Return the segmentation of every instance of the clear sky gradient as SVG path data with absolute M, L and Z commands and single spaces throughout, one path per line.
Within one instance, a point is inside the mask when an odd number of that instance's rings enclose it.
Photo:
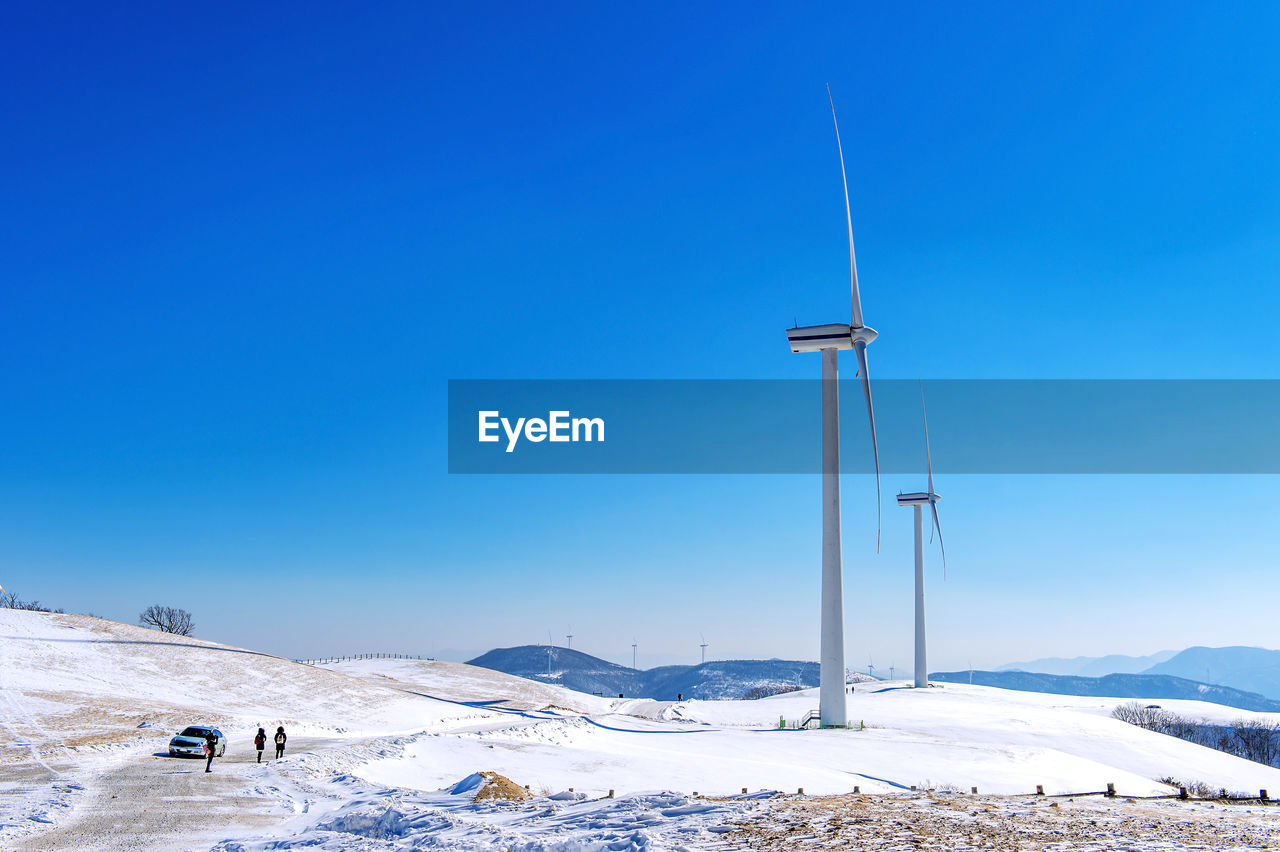
M 711 657 L 817 657 L 820 518 L 816 476 L 450 476 L 445 469 L 445 403 L 448 378 L 817 378 L 819 358 L 788 353 L 785 327 L 848 319 L 843 200 L 825 87 L 829 82 L 842 120 L 866 321 L 882 333 L 870 350 L 872 378 L 1280 378 L 1280 65 L 1276 3 L 1066 3 L 1048 4 L 237 4 L 131 6 L 7 4 L 0 13 L 0 163 L 0 585 L 47 604 L 130 622 L 152 602 L 191 609 L 199 636 L 298 657 L 371 651 L 457 654 L 575 634 L 574 647 L 626 663 L 637 640 L 641 665 L 697 660 L 702 632 Z M 1044 655 L 1143 653 L 1195 644 L 1276 646 L 1280 489 L 1277 477 L 953 476 L 938 480 L 949 558 L 947 580 L 929 552 L 931 668 L 986 666 Z M 874 489 L 867 475 L 844 482 L 849 663 L 910 664 L 911 515 L 885 499 L 883 548 L 875 553 Z M 884 493 L 921 488 L 919 477 L 893 476 Z

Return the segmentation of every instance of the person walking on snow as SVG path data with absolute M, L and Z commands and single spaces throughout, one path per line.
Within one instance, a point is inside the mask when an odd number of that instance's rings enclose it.
M 279 726 L 275 734 L 274 739 L 276 750 L 276 759 L 280 759 L 283 755 L 287 738 L 283 726 Z
M 264 728 L 260 727 L 253 741 L 257 752 L 257 762 L 261 764 L 262 754 L 265 746 L 266 738 Z
M 207 756 L 206 772 L 211 772 L 211 765 L 215 755 L 218 737 L 211 730 L 206 733 L 205 740 L 205 744 L 204 748 Z

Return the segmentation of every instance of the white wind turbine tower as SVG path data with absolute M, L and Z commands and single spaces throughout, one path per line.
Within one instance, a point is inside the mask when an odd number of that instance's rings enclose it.
M 922 414 L 924 421 L 924 430 L 928 484 L 927 492 L 899 494 L 897 500 L 899 506 L 913 506 L 914 522 L 915 611 L 915 632 L 914 687 L 921 688 L 928 686 L 927 674 L 924 597 L 922 506 L 929 505 L 931 512 L 931 535 L 936 530 L 942 555 L 945 577 L 945 553 L 936 504 L 941 498 L 934 490 L 924 397 L 921 385 Z
M 633 642 L 631 646 L 633 650 L 633 669 L 636 669 L 636 665 L 637 653 L 638 642 L 633 640 Z
M 845 727 L 848 721 L 845 688 L 840 493 L 839 411 L 837 354 L 839 350 L 854 349 L 869 419 L 876 474 L 878 520 L 880 512 L 880 493 L 878 455 L 873 407 L 867 368 L 866 346 L 877 338 L 877 332 L 864 324 L 860 301 L 846 175 L 834 104 L 828 87 L 844 187 L 850 268 L 851 322 L 794 328 L 787 331 L 791 352 L 822 352 L 822 511 L 823 525 L 822 548 L 820 678 L 820 714 L 822 727 Z
M 701 663 L 705 663 L 705 654 L 706 648 L 710 645 L 705 640 L 705 635 L 700 634 L 702 641 L 700 645 L 701 651 Z

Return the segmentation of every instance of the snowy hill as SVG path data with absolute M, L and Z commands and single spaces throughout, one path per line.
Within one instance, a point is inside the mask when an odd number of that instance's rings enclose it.
M 848 698 L 853 730 L 796 731 L 791 723 L 818 705 L 817 689 L 752 700 L 680 701 L 602 698 L 469 665 L 389 659 L 346 662 L 323 669 L 246 650 L 85 617 L 2 610 L 0 628 L 0 848 L 23 850 L 223 850 L 395 848 L 503 849 L 706 848 L 715 843 L 726 820 L 761 817 L 787 801 L 737 795 L 742 788 L 828 795 L 910 796 L 910 788 L 1008 794 L 1089 792 L 1113 782 L 1124 796 L 1168 792 L 1167 777 L 1244 791 L 1280 790 L 1279 770 L 1116 721 L 1109 713 L 1123 698 L 1050 695 L 955 683 L 914 690 L 902 681 L 853 684 Z M 231 736 L 228 751 L 208 776 L 197 763 L 168 758 L 163 745 L 178 726 L 201 722 L 218 724 Z M 480 772 L 499 772 L 536 798 L 526 805 L 474 802 L 474 777 Z M 248 738 L 258 725 L 284 724 L 294 735 L 285 758 L 256 764 Z M 1224 721 L 1237 718 L 1280 719 L 1208 703 L 1171 699 L 1160 703 L 1180 715 Z M 745 676 L 734 664 L 706 664 L 702 684 L 718 669 L 736 690 Z M 158 803 L 199 802 L 178 819 Z M 1015 804 L 974 800 L 974 807 L 1016 808 Z
M 494 705 L 507 709 L 530 710 L 565 710 L 576 713 L 606 713 L 613 709 L 617 701 L 480 667 L 467 664 L 438 661 L 381 658 L 327 663 L 325 668 L 381 684 L 422 694 L 444 697 L 452 701 L 488 703 L 495 702 L 495 696 L 502 696 Z
M 1067 695 L 1121 697 L 1155 700 L 1162 699 L 1182 699 L 1202 701 L 1259 712 L 1280 712 L 1280 703 L 1262 695 L 1165 675 L 1141 674 L 1114 674 L 1101 677 L 1083 677 L 1052 675 L 1031 672 L 1005 671 L 965 671 L 932 673 L 929 679 L 949 683 L 970 683 L 1015 690 Z
M 176 729 L 198 722 L 223 727 L 229 735 L 249 740 L 258 726 L 284 725 L 297 733 L 352 734 L 419 730 L 424 722 L 480 718 L 485 712 L 414 695 L 400 689 L 248 650 L 85 616 L 52 614 L 0 609 L 0 709 L 13 736 L 0 743 L 0 757 L 11 757 L 25 749 L 30 755 L 63 757 L 85 746 L 116 745 L 144 738 L 163 744 Z
M 637 670 L 615 664 L 575 650 L 553 647 L 548 661 L 548 646 L 520 646 L 514 648 L 496 649 L 470 661 L 468 665 L 479 666 L 546 683 L 554 683 L 580 691 L 605 695 L 674 700 L 679 696 L 704 700 L 741 698 L 756 687 L 795 688 L 812 687 L 818 685 L 819 671 L 817 663 L 785 660 L 748 660 L 714 661 L 689 666 L 665 666 L 648 670 Z M 851 681 L 871 680 L 863 676 L 853 676 Z

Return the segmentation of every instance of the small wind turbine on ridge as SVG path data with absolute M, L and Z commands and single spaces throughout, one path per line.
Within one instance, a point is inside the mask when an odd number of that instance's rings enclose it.
M 913 506 L 914 522 L 915 613 L 915 634 L 914 687 L 921 688 L 928 686 L 927 673 L 924 598 L 922 507 L 928 505 L 931 511 L 931 538 L 936 529 L 943 562 L 944 580 L 946 561 L 945 552 L 936 505 L 940 498 L 934 488 L 924 395 L 922 382 L 920 387 L 926 456 L 928 491 L 900 494 L 897 498 L 898 506 Z
M 700 646 L 701 650 L 701 663 L 705 663 L 705 653 L 706 649 L 710 644 L 705 642 L 705 637 L 703 634 L 699 634 L 702 639 L 702 641 Z

